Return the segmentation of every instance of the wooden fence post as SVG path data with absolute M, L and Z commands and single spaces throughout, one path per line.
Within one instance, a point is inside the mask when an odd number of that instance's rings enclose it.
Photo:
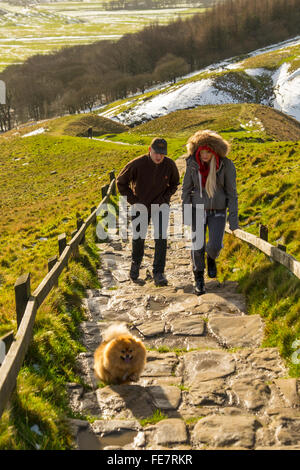
M 101 192 L 102 198 L 103 200 L 106 195 L 108 190 L 109 185 L 108 184 L 101 187 Z
M 285 252 L 286 252 L 286 246 L 285 245 L 277 244 L 277 248 Z
M 114 170 L 113 170 L 109 172 L 110 180 L 111 183 L 115 177 Z
M 14 332 L 12 331 L 10 331 L 0 338 L 0 365 L 2 364 L 9 349 L 14 339 Z
M 78 259 L 79 253 L 79 247 L 78 245 L 74 248 L 73 253 L 72 257 L 76 259 L 77 257 Z M 77 232 L 77 230 L 73 230 L 75 231 L 72 231 L 71 235 L 71 239 L 73 239 L 75 236 Z
M 57 256 L 54 256 L 48 259 L 48 272 L 50 272 L 53 267 L 57 262 L 58 260 Z M 56 288 L 58 285 L 58 279 L 55 283 Z
M 91 214 L 96 210 L 97 206 L 93 206 L 91 209 Z M 93 221 L 93 225 L 96 225 L 97 223 L 97 216 L 95 216 L 95 219 Z
M 264 240 L 267 241 L 268 241 L 268 227 L 262 224 L 260 224 L 259 227 L 259 237 Z
M 30 273 L 25 273 L 18 278 L 14 285 L 15 293 L 16 312 L 17 318 L 17 326 L 19 327 L 23 317 L 26 307 L 26 306 L 31 294 L 30 281 Z
M 66 234 L 64 233 L 58 236 L 59 253 L 59 256 L 61 256 L 63 252 L 67 245 L 66 238 Z
M 115 178 L 115 175 L 114 170 L 113 170 L 109 172 L 110 180 L 111 183 Z M 116 182 L 115 182 L 112 189 L 112 195 L 116 195 Z
M 79 230 L 83 224 L 84 223 L 82 219 L 77 219 L 77 230 Z M 83 244 L 85 241 L 85 235 L 84 235 L 81 240 L 80 243 L 81 244 Z
M 50 272 L 50 271 L 56 263 L 58 259 L 57 256 L 54 256 L 48 259 L 48 272 Z

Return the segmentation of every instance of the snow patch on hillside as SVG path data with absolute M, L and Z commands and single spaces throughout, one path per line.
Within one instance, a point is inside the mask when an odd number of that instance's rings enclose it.
M 279 110 L 295 118 L 300 122 L 300 69 L 297 70 L 290 74 L 289 71 L 290 64 L 284 63 L 273 75 L 274 92 L 275 96 L 273 103 L 274 108 Z
M 126 124 L 142 120 L 147 120 L 168 114 L 173 111 L 185 109 L 201 105 L 214 104 L 221 104 L 230 102 L 235 102 L 229 93 L 222 92 L 214 88 L 212 79 L 206 79 L 196 82 L 190 83 L 169 92 L 155 96 L 154 98 L 143 103 L 128 111 L 123 112 L 115 116 L 118 120 Z
M 268 73 L 267 69 L 261 68 L 255 68 L 251 69 L 245 69 L 245 71 L 249 76 L 256 77 L 261 75 L 265 73 Z
M 42 127 L 43 128 L 39 128 L 33 131 L 32 131 L 29 133 L 23 135 L 22 138 L 31 136 L 41 134 L 45 132 L 46 130 L 46 129 Z
M 238 99 L 238 93 L 234 93 L 235 97 L 230 92 L 218 90 L 214 84 L 214 78 L 205 78 L 182 85 L 175 85 L 167 91 L 161 93 L 150 99 L 137 99 L 138 102 L 134 106 L 127 110 L 122 112 L 117 108 L 111 108 L 107 111 L 99 114 L 127 125 L 132 125 L 147 121 L 170 113 L 177 110 L 192 108 L 202 105 L 209 105 L 244 102 L 243 98 Z M 272 106 L 295 118 L 300 121 L 300 68 L 292 73 L 288 72 L 290 64 L 284 63 L 277 71 L 273 72 L 264 68 L 248 68 L 244 71 L 250 76 L 256 78 L 266 74 L 270 76 L 273 82 L 274 94 L 274 98 L 271 102 Z M 204 68 L 204 69 L 189 74 L 182 78 L 190 78 L 204 72 L 212 72 L 216 73 L 224 71 L 230 71 L 243 66 L 244 58 L 241 62 L 240 58 L 230 58 Z M 247 54 L 247 57 L 253 57 L 268 52 L 280 50 L 287 47 L 300 44 L 300 36 L 292 39 L 257 50 Z M 238 85 L 233 83 L 229 85 L 232 91 L 238 92 Z M 164 86 L 160 85 L 157 89 L 161 89 L 171 85 L 167 82 Z M 262 101 L 261 104 L 269 104 L 271 103 Z

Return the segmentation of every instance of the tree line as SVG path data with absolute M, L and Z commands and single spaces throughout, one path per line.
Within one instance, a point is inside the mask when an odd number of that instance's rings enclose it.
M 261 47 L 284 40 L 297 35 L 300 22 L 299 0 L 227 0 L 214 5 L 210 10 L 185 20 L 177 19 L 167 25 L 152 24 L 137 33 L 125 35 L 117 41 L 99 41 L 89 45 L 83 45 L 64 48 L 58 52 L 47 55 L 36 55 L 26 60 L 24 64 L 8 66 L 0 75 L 0 79 L 5 80 L 7 91 L 6 105 L 0 105 L 0 130 L 6 130 L 17 124 L 31 119 L 38 120 L 69 113 L 76 113 L 129 96 L 161 82 L 171 80 L 225 58 L 246 53 Z

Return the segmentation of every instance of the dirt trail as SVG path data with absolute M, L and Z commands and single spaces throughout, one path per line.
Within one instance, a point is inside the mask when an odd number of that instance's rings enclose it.
M 91 388 L 86 392 L 79 384 L 68 384 L 68 391 L 72 408 L 76 411 L 93 416 L 96 420 L 91 423 L 81 420 L 71 420 L 77 449 L 187 449 L 300 449 L 300 402 L 298 392 L 300 381 L 289 377 L 276 348 L 260 348 L 265 327 L 259 315 L 248 316 L 246 311 L 245 300 L 236 290 L 236 283 L 206 279 L 207 294 L 199 297 L 193 294 L 193 278 L 189 252 L 183 239 L 173 238 L 168 241 L 166 272 L 169 283 L 167 287 L 156 288 L 151 277 L 154 246 L 153 240 L 147 240 L 139 282 L 133 283 L 128 276 L 131 260 L 131 242 L 118 239 L 99 244 L 101 264 L 98 275 L 102 288 L 88 291 L 85 301 L 87 320 L 81 324 L 82 338 L 87 351 L 78 355 L 78 365 L 82 378 Z M 133 333 L 142 338 L 147 348 L 147 363 L 139 382 L 127 385 L 98 387 L 93 372 L 93 353 L 101 341 L 101 331 L 114 321 L 125 321 Z M 142 425 L 141 420 L 153 416 L 157 409 L 167 417 L 154 424 Z M 181 210 L 180 189 L 172 200 L 173 211 Z M 177 159 L 180 172 L 184 170 L 185 160 Z M 179 230 L 171 216 L 171 230 Z

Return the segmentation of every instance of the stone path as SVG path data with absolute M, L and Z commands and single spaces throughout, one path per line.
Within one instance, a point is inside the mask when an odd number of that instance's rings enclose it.
M 265 326 L 259 315 L 247 316 L 244 296 L 236 292 L 237 283 L 206 279 L 207 294 L 199 297 L 193 294 L 193 279 L 189 252 L 183 239 L 171 239 L 168 243 L 166 273 L 169 283 L 167 287 L 156 288 L 151 277 L 154 246 L 154 242 L 148 238 L 139 282 L 133 283 L 128 276 L 131 259 L 131 243 L 115 239 L 99 245 L 101 256 L 101 267 L 98 273 L 102 289 L 88 290 L 85 302 L 87 318 L 81 325 L 83 343 L 88 351 L 78 355 L 78 369 L 88 389 L 76 384 L 68 384 L 70 403 L 74 411 L 93 417 L 93 422 L 71 420 L 77 449 L 125 449 L 130 450 L 157 449 L 300 449 L 300 380 L 290 378 L 276 348 L 260 348 Z M 125 321 L 132 332 L 142 339 L 147 348 L 147 363 L 139 382 L 126 385 L 98 387 L 93 371 L 93 353 L 101 341 L 101 332 L 114 321 Z M 166 417 L 155 424 L 145 424 L 141 420 L 152 417 L 159 410 Z M 180 189 L 172 200 L 172 206 L 180 210 Z M 184 167 L 184 161 L 179 158 L 177 162 L 180 172 Z M 178 230 L 171 217 L 171 228 Z

